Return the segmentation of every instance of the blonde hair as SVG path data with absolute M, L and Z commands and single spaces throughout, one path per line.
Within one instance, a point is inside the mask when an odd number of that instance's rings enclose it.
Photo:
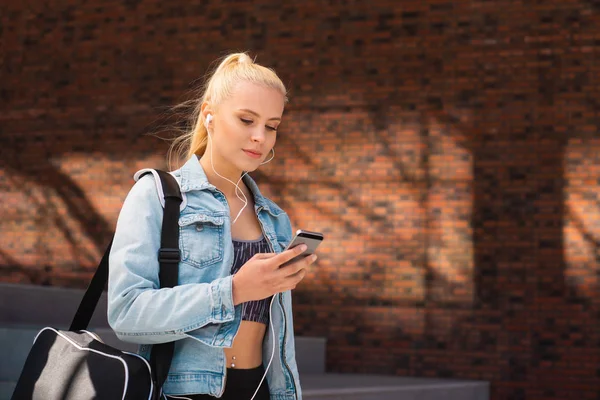
M 206 150 L 208 138 L 204 119 L 201 112 L 201 106 L 206 101 L 216 106 L 232 95 L 238 82 L 248 82 L 279 90 L 284 96 L 284 103 L 288 101 L 286 88 L 282 81 L 272 69 L 265 67 L 254 62 L 246 52 L 233 53 L 223 57 L 217 67 L 200 90 L 200 94 L 195 98 L 174 108 L 189 106 L 189 101 L 194 105 L 187 130 L 181 135 L 173 140 L 168 152 L 167 163 L 171 169 L 174 157 L 178 162 L 189 159 L 194 153 L 200 158 Z

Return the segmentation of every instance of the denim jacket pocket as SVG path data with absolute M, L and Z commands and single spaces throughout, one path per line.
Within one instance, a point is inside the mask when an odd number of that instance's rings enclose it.
M 182 261 L 197 268 L 203 268 L 223 260 L 224 252 L 223 238 L 224 234 L 224 226 L 225 216 L 217 214 L 192 214 L 180 217 L 179 221 L 180 229 L 180 247 L 182 251 Z

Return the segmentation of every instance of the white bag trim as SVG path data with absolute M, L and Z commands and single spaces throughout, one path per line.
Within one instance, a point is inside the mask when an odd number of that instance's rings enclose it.
M 159 200 L 163 208 L 165 207 L 164 192 L 161 183 L 160 177 L 157 171 L 153 169 L 149 168 L 145 168 L 140 170 L 135 173 L 133 178 L 136 182 L 140 179 L 141 175 L 150 172 L 153 174 Z M 186 194 L 182 192 L 182 202 L 180 205 L 180 212 L 186 207 L 187 203 L 187 199 Z
M 125 381 L 122 398 L 121 400 L 125 400 L 126 393 L 129 381 L 129 372 L 127 364 L 121 357 L 116 356 L 102 352 L 98 350 L 82 347 L 67 336 L 62 333 L 51 327 L 46 327 L 41 330 L 38 333 L 35 337 L 33 343 L 35 344 L 40 334 L 48 329 L 64 339 L 79 350 L 88 351 L 107 357 L 118 360 L 121 362 L 124 368 Z M 122 352 L 128 354 L 133 355 L 142 359 L 145 363 L 151 373 L 150 367 L 146 360 L 142 357 L 136 354 L 127 352 Z M 151 386 L 150 395 L 148 400 L 151 400 L 153 389 L 153 384 L 150 372 L 150 377 Z M 95 339 L 98 337 L 87 330 L 83 332 L 87 333 Z

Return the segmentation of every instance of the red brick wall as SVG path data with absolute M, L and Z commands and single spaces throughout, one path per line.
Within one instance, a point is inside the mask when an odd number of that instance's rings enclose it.
M 14 3 L 0 6 L 0 106 L 0 261 L 1 281 L 83 287 L 111 234 L 122 201 L 137 169 L 147 166 L 164 167 L 165 143 L 144 134 L 161 124 L 164 107 L 175 104 L 215 58 L 230 50 L 251 50 L 261 63 L 274 67 L 289 87 L 291 100 L 278 138 L 276 159 L 254 174 L 262 187 L 290 213 L 295 227 L 326 232 L 320 260 L 295 293 L 296 334 L 328 337 L 327 370 L 491 380 L 493 399 L 597 399 L 600 385 L 600 315 L 598 271 L 600 267 L 600 135 L 597 131 L 600 84 L 597 56 L 600 37 L 600 7 L 594 1 L 432 1 L 308 2 L 293 6 L 279 2 L 217 3 L 170 1 Z

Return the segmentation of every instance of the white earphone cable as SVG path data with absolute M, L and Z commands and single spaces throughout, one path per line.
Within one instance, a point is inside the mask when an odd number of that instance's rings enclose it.
M 233 184 L 236 188 L 235 194 L 240 200 L 244 202 L 244 206 L 240 210 L 237 215 L 235 219 L 233 220 L 232 225 L 235 223 L 245 208 L 247 206 L 248 202 L 247 198 L 239 186 L 239 183 L 242 179 L 248 172 L 243 173 L 236 184 L 229 179 L 219 174 L 216 170 L 214 166 L 213 159 L 213 144 L 211 135 L 208 126 L 213 117 L 209 114 L 206 121 L 205 126 L 207 131 L 207 135 L 209 139 L 209 142 L 211 154 L 210 161 L 211 159 L 211 166 L 215 174 Z M 271 150 L 273 153 L 272 157 L 269 160 L 262 163 L 259 165 L 263 165 L 271 161 L 274 157 L 275 153 L 273 147 Z M 238 194 L 238 190 L 244 198 L 242 199 Z
M 248 203 L 247 198 L 239 186 L 239 183 L 248 172 L 243 173 L 236 184 L 227 178 L 219 174 L 214 167 L 213 160 L 213 144 L 210 132 L 208 126 L 212 118 L 212 117 L 209 113 L 205 125 L 209 142 L 211 154 L 211 165 L 214 172 L 220 177 L 232 183 L 236 188 L 236 195 L 240 200 L 244 201 L 244 205 L 232 223 L 232 225 L 235 223 Z M 269 316 L 270 326 L 273 337 L 273 345 L 271 357 L 267 366 L 264 374 L 254 394 L 250 400 L 254 400 L 267 374 L 273 360 L 275 351 L 275 335 L 272 318 L 272 307 L 276 294 L 272 296 L 269 309 Z M 273 160 L 275 153 L 274 149 L 272 148 L 273 155 L 269 160 L 262 163 L 260 165 L 265 164 Z M 238 195 L 238 191 L 243 195 L 243 199 Z
M 268 364 L 265 370 L 265 372 L 254 394 L 250 400 L 254 400 L 254 398 L 257 394 L 265 378 L 273 360 L 275 351 L 275 334 L 273 326 L 272 317 L 272 310 L 271 310 L 274 299 L 277 294 L 276 294 L 272 296 L 272 297 L 269 309 L 269 316 L 270 326 L 273 338 L 273 343 L 272 354 Z

